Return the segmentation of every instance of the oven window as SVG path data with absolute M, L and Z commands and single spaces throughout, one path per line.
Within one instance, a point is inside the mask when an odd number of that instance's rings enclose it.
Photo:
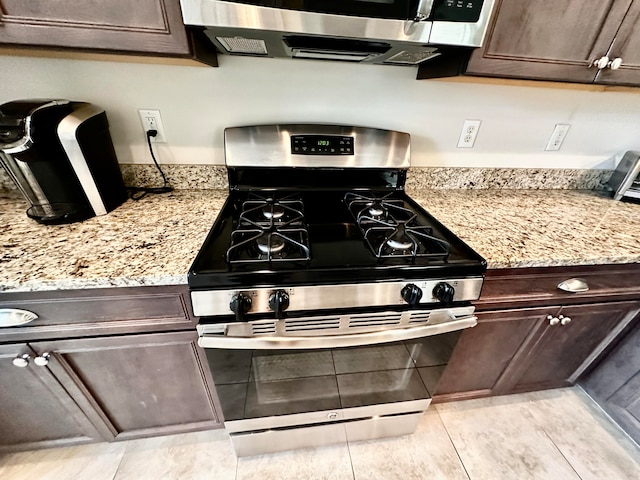
M 226 421 L 384 404 L 431 398 L 440 377 L 447 363 L 460 332 L 454 332 L 416 340 L 369 346 L 321 350 L 239 350 L 207 349 L 206 353 Z
M 412 19 L 416 16 L 418 0 L 229 0 L 236 3 L 240 3 L 261 6 L 303 11 L 341 15 L 355 16 L 375 18 L 398 19 L 404 20 L 408 19 Z

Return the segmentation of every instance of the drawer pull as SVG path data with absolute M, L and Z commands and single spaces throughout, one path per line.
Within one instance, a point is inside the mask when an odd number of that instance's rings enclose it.
M 22 355 L 17 357 L 13 359 L 12 363 L 14 366 L 22 368 L 27 367 L 31 358 L 28 354 L 24 354 Z
M 585 280 L 581 278 L 571 278 L 564 281 L 557 285 L 557 288 L 564 291 L 572 293 L 576 293 L 585 292 L 589 290 L 589 286 Z
M 0 328 L 5 327 L 13 327 L 23 325 L 29 323 L 39 317 L 34 313 L 26 310 L 5 308 L 0 310 Z
M 570 317 L 565 317 L 562 315 L 561 315 L 557 318 L 559 318 L 561 326 L 564 326 L 569 324 L 572 320 Z
M 44 366 L 48 365 L 50 357 L 50 355 L 47 351 L 39 356 L 34 357 L 34 363 L 38 366 Z

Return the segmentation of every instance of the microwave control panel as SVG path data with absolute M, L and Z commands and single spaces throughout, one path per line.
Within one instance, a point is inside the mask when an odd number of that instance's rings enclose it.
M 431 20 L 438 21 L 463 22 L 478 22 L 483 6 L 484 0 L 434 0 L 432 11 Z
M 293 135 L 291 138 L 291 151 L 294 154 L 309 155 L 354 155 L 354 137 L 349 136 L 333 135 Z

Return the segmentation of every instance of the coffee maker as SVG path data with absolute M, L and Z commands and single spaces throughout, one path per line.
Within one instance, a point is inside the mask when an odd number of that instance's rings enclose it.
M 124 202 L 127 196 L 110 135 L 108 122 L 104 110 L 88 103 L 65 100 L 38 100 L 16 100 L 0 106 L 0 162 L 30 205 L 27 211 L 28 216 L 43 224 L 59 224 L 80 221 L 98 215 L 104 215 Z

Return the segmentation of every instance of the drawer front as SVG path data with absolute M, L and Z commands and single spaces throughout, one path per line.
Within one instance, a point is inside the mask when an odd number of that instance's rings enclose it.
M 485 310 L 501 308 L 528 307 L 550 305 L 563 305 L 609 301 L 640 300 L 640 264 L 627 264 L 625 265 L 615 265 L 506 269 L 487 271 L 480 298 L 475 304 L 479 310 Z M 557 287 L 561 283 L 574 278 L 582 279 L 588 287 L 587 291 L 573 292 L 564 291 Z
M 0 342 L 15 341 L 22 339 L 28 340 L 34 338 L 64 338 L 103 334 L 136 333 L 150 331 L 159 331 L 194 328 L 196 321 L 190 314 L 186 286 L 145 287 L 22 293 L 0 295 L 0 309 L 18 309 L 34 313 L 37 318 L 21 326 L 0 328 Z

